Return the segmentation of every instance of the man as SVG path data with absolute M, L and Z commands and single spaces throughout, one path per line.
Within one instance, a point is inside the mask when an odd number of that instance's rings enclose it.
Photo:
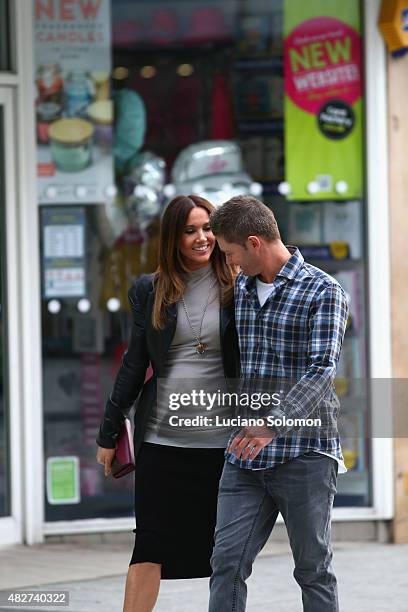
M 348 315 L 347 299 L 341 286 L 325 272 L 306 263 L 298 249 L 283 244 L 272 210 L 251 196 L 239 196 L 231 199 L 212 214 L 211 227 L 228 262 L 242 267 L 235 284 L 235 312 L 241 359 L 241 379 L 263 386 L 263 381 L 273 380 L 288 390 L 278 407 L 271 408 L 270 412 L 277 424 L 270 427 L 266 417 L 260 426 L 243 428 L 233 434 L 226 452 L 226 460 L 220 484 L 211 580 L 210 612 L 244 611 L 246 607 L 246 580 L 251 573 L 253 561 L 268 539 L 280 511 L 286 525 L 295 564 L 294 577 L 302 589 L 303 612 L 338 612 L 338 604 L 336 579 L 331 564 L 330 521 L 338 471 L 345 471 L 337 428 L 338 401 L 333 385 Z M 302 425 L 306 419 L 318 416 L 322 426 L 311 428 Z M 299 419 L 300 427 L 291 428 L 289 419 Z

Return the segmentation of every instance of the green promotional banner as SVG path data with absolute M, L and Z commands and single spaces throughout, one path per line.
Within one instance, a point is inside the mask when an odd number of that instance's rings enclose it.
M 363 125 L 361 39 L 359 2 L 350 0 L 285 0 L 284 21 L 284 70 L 285 92 L 284 112 L 285 120 L 285 179 L 290 186 L 289 200 L 311 200 L 350 199 L 362 197 L 363 183 Z

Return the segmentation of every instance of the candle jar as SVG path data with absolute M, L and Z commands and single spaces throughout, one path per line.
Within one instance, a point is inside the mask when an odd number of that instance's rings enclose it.
M 94 125 L 95 132 L 94 133 L 94 142 L 103 149 L 108 150 L 112 147 L 113 129 L 112 125 L 113 119 L 113 104 L 111 100 L 98 100 L 87 107 L 87 115 Z
M 46 65 L 41 65 L 37 71 L 36 82 L 38 93 L 38 101 L 40 104 L 50 102 L 61 105 L 63 97 L 63 80 L 61 74 L 61 67 L 57 64 L 50 64 Z
M 94 87 L 86 71 L 76 70 L 69 73 L 65 83 L 65 109 L 68 116 L 71 117 L 80 116 L 85 113 L 86 108 L 89 104 L 94 94 Z
M 49 131 L 49 125 L 54 122 L 61 117 L 62 110 L 61 105 L 51 102 L 49 102 L 40 104 L 37 108 L 37 139 L 40 144 L 47 144 L 49 140 L 48 129 Z
M 78 172 L 84 170 L 91 162 L 92 139 L 94 131 L 92 124 L 88 121 L 78 118 L 68 118 L 66 119 L 61 119 L 51 124 L 48 131 L 51 148 L 51 153 L 54 161 L 58 169 L 64 172 Z
M 95 91 L 95 101 L 108 100 L 110 92 L 109 73 L 106 71 L 100 70 L 92 71 L 90 76 L 92 80 Z

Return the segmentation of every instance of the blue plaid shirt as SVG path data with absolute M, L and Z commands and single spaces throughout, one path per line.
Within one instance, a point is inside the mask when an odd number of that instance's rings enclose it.
M 348 317 L 348 304 L 344 291 L 336 280 L 321 270 L 305 262 L 299 250 L 294 247 L 288 247 L 292 255 L 274 279 L 272 291 L 262 308 L 257 296 L 256 277 L 248 277 L 240 273 L 235 283 L 235 313 L 241 360 L 241 378 L 244 383 L 253 379 L 282 381 L 282 386 L 292 381 L 289 390 L 278 407 L 269 413 L 275 417 L 297 418 L 322 417 L 326 428 L 291 429 L 287 426 L 275 427 L 275 438 L 252 460 L 243 460 L 226 451 L 226 457 L 229 462 L 248 469 L 266 469 L 285 462 L 308 451 L 322 451 L 343 460 L 337 426 L 339 403 L 333 384 Z M 231 441 L 239 430 L 235 430 L 231 437 Z

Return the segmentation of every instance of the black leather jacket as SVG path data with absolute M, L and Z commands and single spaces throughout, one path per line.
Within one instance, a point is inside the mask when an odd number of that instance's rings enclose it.
M 129 346 L 123 357 L 122 364 L 116 378 L 113 390 L 107 402 L 104 415 L 96 441 L 99 446 L 106 448 L 115 448 L 116 440 L 122 424 L 133 404 L 138 397 L 134 420 L 134 435 L 135 457 L 140 449 L 151 410 L 156 401 L 157 387 L 157 380 L 166 361 L 166 356 L 176 329 L 177 319 L 177 304 L 168 307 L 168 320 L 163 330 L 157 330 L 152 327 L 151 318 L 154 300 L 153 275 L 142 275 L 129 291 L 128 295 L 133 317 L 133 326 Z M 234 314 L 234 304 L 227 306 L 220 306 L 220 340 L 224 375 L 228 380 L 239 377 L 239 353 Z M 144 384 L 146 372 L 150 362 L 154 375 Z

